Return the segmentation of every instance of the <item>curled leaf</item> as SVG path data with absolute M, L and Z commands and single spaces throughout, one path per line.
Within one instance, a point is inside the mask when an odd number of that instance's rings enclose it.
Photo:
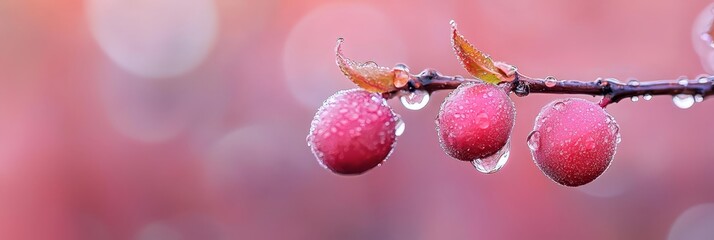
M 378 66 L 375 62 L 370 61 L 363 63 L 353 61 L 343 56 L 341 46 L 344 40 L 339 38 L 335 49 L 336 55 L 336 62 L 343 74 L 358 86 L 370 92 L 382 93 L 396 90 L 395 83 L 395 70 L 385 67 Z
M 495 66 L 493 60 L 486 54 L 478 50 L 465 39 L 462 35 L 458 33 L 456 24 L 452 19 L 451 23 L 452 31 L 452 45 L 457 57 L 462 65 L 471 75 L 491 84 L 496 84 L 503 80 L 506 80 L 507 78 L 498 67 Z

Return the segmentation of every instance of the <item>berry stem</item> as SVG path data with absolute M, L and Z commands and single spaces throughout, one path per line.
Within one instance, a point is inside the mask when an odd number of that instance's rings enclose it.
M 523 97 L 533 93 L 560 94 L 582 94 L 596 96 L 603 96 L 599 104 L 603 108 L 610 104 L 618 102 L 623 99 L 647 95 L 651 96 L 664 95 L 674 96 L 681 94 L 692 96 L 698 95 L 704 98 L 714 94 L 714 76 L 700 76 L 693 80 L 680 79 L 676 80 L 665 80 L 641 82 L 634 81 L 627 83 L 622 83 L 615 79 L 598 79 L 594 81 L 564 80 L 533 78 L 514 72 L 511 81 L 506 81 L 499 83 L 510 92 L 514 92 L 518 97 Z M 457 88 L 460 84 L 466 81 L 481 81 L 476 79 L 470 79 L 457 76 L 451 76 L 443 75 L 434 69 L 427 69 L 416 75 L 411 75 L 410 79 L 406 85 L 395 90 L 383 93 L 383 97 L 388 99 L 401 96 L 417 90 L 423 90 L 429 93 L 440 90 L 448 90 Z

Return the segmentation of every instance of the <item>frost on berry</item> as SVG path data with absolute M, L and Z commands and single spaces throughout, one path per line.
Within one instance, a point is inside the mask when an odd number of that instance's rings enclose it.
M 508 152 L 503 150 L 508 144 L 515 120 L 515 108 L 513 102 L 503 89 L 497 86 L 480 82 L 464 82 L 445 99 L 438 114 L 436 121 L 438 135 L 442 148 L 450 157 L 465 161 L 477 161 L 473 163 L 481 172 L 493 172 L 502 166 L 506 161 L 501 157 Z M 476 164 L 492 167 L 484 167 L 484 171 Z M 494 154 L 500 154 L 497 158 Z
M 396 141 L 396 133 L 400 119 L 387 104 L 385 100 L 379 94 L 371 93 L 361 89 L 352 89 L 337 92 L 326 100 L 317 112 L 311 124 L 311 128 L 306 141 L 320 164 L 338 174 L 360 174 L 382 163 L 389 155 L 393 149 Z
M 617 144 L 620 140 L 619 127 L 612 116 L 595 103 L 581 99 L 571 98 L 554 101 L 544 107 L 536 119 L 534 129 L 528 137 L 528 144 L 536 164 L 549 178 L 558 183 L 567 186 L 578 186 L 586 184 L 597 178 L 608 168 L 615 153 Z

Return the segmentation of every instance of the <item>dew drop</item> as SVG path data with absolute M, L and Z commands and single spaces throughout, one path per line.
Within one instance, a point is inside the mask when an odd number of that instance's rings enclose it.
M 527 138 L 527 143 L 531 151 L 535 151 L 539 148 L 540 144 L 540 134 L 538 131 L 534 131 L 530 133 Z
M 450 21 L 449 23 L 453 30 L 454 29 L 457 27 L 457 22 L 456 24 L 455 20 L 450 20 Z
M 678 78 L 678 84 L 682 86 L 688 86 L 688 82 L 689 83 L 686 77 L 684 76 Z
M 546 87 L 553 87 L 557 85 L 557 81 L 558 81 L 555 77 L 551 76 L 549 76 L 545 78 L 545 83 Z
M 510 138 L 502 149 L 492 155 L 483 158 L 475 159 L 471 162 L 474 167 L 480 172 L 488 174 L 494 173 L 501 169 L 507 162 L 510 154 Z
M 636 102 L 639 101 L 639 97 L 637 96 L 633 96 L 630 98 L 632 102 Z
M 403 120 L 399 119 L 396 124 L 396 127 L 395 132 L 396 136 L 400 136 L 404 133 L 405 129 L 405 124 Z
M 376 62 L 372 61 L 368 61 L 364 63 L 363 66 L 366 67 L 374 68 L 378 67 L 378 64 Z
M 422 90 L 418 90 L 406 95 L 401 97 L 400 99 L 405 108 L 412 110 L 419 110 L 425 107 L 426 105 L 429 101 L 430 97 L 428 93 L 426 91 Z
M 564 103 L 559 101 L 560 102 L 556 102 L 553 106 L 553 109 L 557 110 L 561 110 L 563 109 L 565 104 Z
M 409 68 L 404 64 L 399 63 L 401 64 L 394 65 L 396 66 L 393 69 L 395 74 L 393 82 L 395 87 L 399 88 L 403 87 L 407 85 L 409 80 L 410 80 Z
M 701 102 L 705 99 L 704 98 L 702 95 L 698 94 L 697 94 L 693 96 L 695 97 L 694 98 L 695 102 Z
M 408 66 L 402 63 L 398 63 L 400 64 L 396 64 L 394 68 L 395 69 L 407 72 L 409 72 L 409 70 Z
M 522 97 L 527 96 L 530 92 L 530 86 L 526 83 L 520 82 L 520 84 L 519 84 L 515 87 L 514 92 L 517 96 Z
M 647 101 L 652 99 L 652 95 L 650 94 L 644 94 L 643 97 L 643 99 Z
M 680 94 L 673 97 L 673 103 L 678 107 L 681 109 L 687 109 L 693 106 L 695 102 L 695 100 L 693 96 L 684 94 Z
M 697 78 L 698 83 L 702 83 L 703 84 L 708 82 L 709 81 L 707 76 L 701 76 Z
M 606 81 L 602 78 L 598 78 L 597 77 L 596 82 L 598 82 L 601 87 L 604 87 L 608 85 L 610 83 Z
M 475 119 L 476 123 L 477 126 L 482 129 L 487 129 L 490 125 L 488 114 L 484 112 L 478 114 Z
M 460 75 L 455 75 L 453 78 L 453 80 L 458 81 L 464 81 L 464 77 Z
M 640 85 L 640 82 L 639 81 L 635 79 L 632 79 L 628 81 L 628 85 L 631 86 L 636 87 Z
M 620 131 L 619 127 L 613 117 L 608 115 L 608 117 L 607 121 L 608 127 L 612 135 L 613 135 L 617 138 L 615 140 L 617 144 L 621 142 L 621 138 Z
M 614 78 L 606 78 L 608 79 L 604 79 L 609 82 L 619 83 L 620 81 L 618 79 Z

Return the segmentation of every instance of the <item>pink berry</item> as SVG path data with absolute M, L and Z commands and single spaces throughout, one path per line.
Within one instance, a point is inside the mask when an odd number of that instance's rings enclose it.
M 449 156 L 464 161 L 471 161 L 493 155 L 503 148 L 508 141 L 514 125 L 515 115 L 515 108 L 513 102 L 504 90 L 495 85 L 478 82 L 464 82 L 446 98 L 438 114 L 436 121 L 438 136 L 442 147 Z
M 389 156 L 393 149 L 396 141 L 396 128 L 400 119 L 387 104 L 384 98 L 375 93 L 371 93 L 361 89 L 352 89 L 337 92 L 325 101 L 316 114 L 312 122 L 310 131 L 307 137 L 307 142 L 319 162 L 325 167 L 338 174 L 359 174 L 373 168 L 381 163 Z
M 612 117 L 602 108 L 593 102 L 575 98 L 552 101 L 542 109 L 536 120 L 533 132 L 528 136 L 528 144 L 536 165 L 552 180 L 562 185 L 569 186 L 578 186 L 589 183 L 598 177 L 608 168 L 615 153 L 617 144 L 619 140 L 619 127 Z

